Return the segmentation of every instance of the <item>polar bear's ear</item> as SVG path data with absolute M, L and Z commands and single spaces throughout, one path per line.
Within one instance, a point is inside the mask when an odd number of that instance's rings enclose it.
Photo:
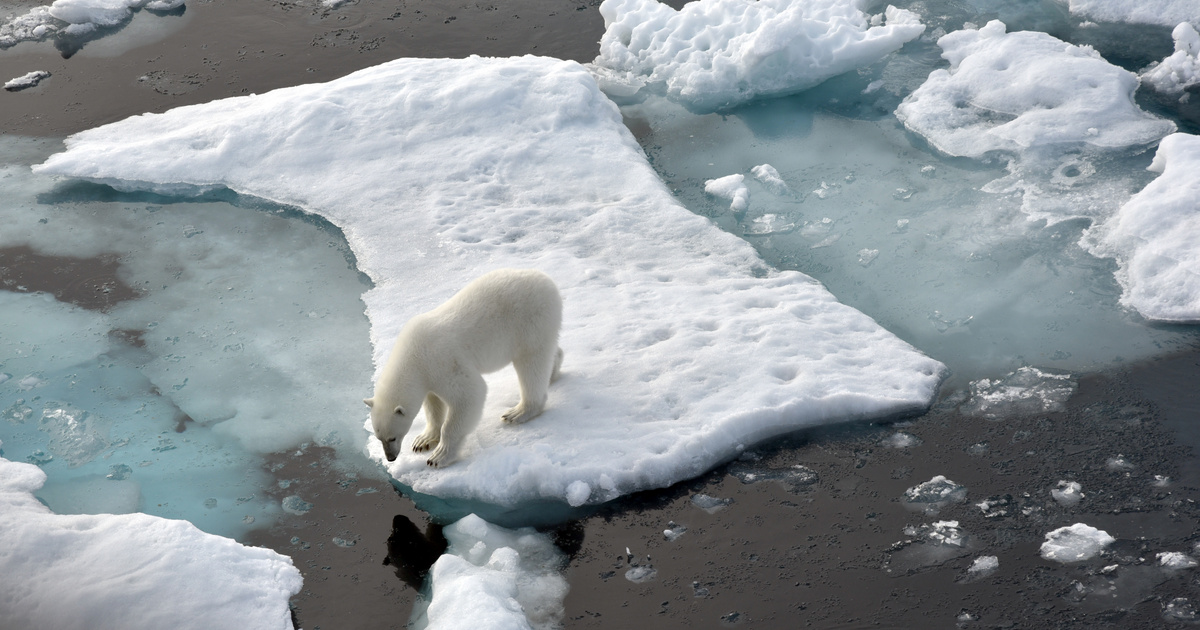
M 397 406 L 394 410 L 395 414 L 403 416 L 404 415 L 404 411 L 402 407 L 401 406 Z
M 374 402 L 373 398 L 364 398 L 363 401 L 369 408 L 373 408 Z

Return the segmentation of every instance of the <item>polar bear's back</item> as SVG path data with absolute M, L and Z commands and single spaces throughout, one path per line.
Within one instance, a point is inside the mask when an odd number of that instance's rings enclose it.
M 529 269 L 500 269 L 483 275 L 470 283 L 439 307 L 421 316 L 424 325 L 443 330 L 447 335 L 435 335 L 471 357 L 483 373 L 502 369 L 517 356 L 556 350 L 562 317 L 562 300 L 554 281 L 543 272 Z

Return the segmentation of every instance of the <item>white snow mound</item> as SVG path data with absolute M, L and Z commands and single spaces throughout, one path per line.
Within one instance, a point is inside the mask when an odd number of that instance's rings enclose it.
M 564 294 L 563 377 L 552 386 L 545 414 L 521 426 L 502 426 L 497 418 L 519 398 L 515 375 L 510 368 L 488 377 L 490 391 L 484 419 L 464 444 L 462 461 L 435 471 L 407 448 L 425 423 L 418 417 L 390 471 L 397 479 L 422 493 L 509 505 L 533 499 L 597 503 L 640 489 L 662 487 L 704 472 L 754 443 L 802 427 L 925 409 L 934 395 L 945 367 L 906 344 L 802 274 L 769 270 L 749 245 L 682 207 L 653 172 L 615 107 L 580 64 L 543 58 L 473 59 L 455 60 L 401 59 L 336 80 L 139 116 L 71 136 L 67 149 L 34 169 L 135 188 L 170 191 L 218 186 L 301 207 L 341 226 L 361 268 L 377 285 L 364 295 L 377 367 L 382 365 L 404 321 L 439 304 L 472 279 L 497 267 L 534 267 L 550 272 Z M 371 455 L 383 461 L 382 448 L 371 439 Z
M 186 521 L 165 519 L 140 513 L 117 515 L 55 515 L 32 495 L 47 479 L 37 466 L 0 459 L 0 594 L 0 619 L 10 628 L 53 628 L 57 630 L 134 630 L 236 628 L 292 629 L 288 600 L 301 589 L 302 578 L 290 559 L 268 549 L 244 546 L 230 539 L 205 533 Z
M 1045 147 L 1116 149 L 1149 145 L 1175 130 L 1174 123 L 1145 114 L 1132 100 L 1139 83 L 1136 75 L 1106 62 L 1092 47 L 1071 45 L 1044 33 L 1023 31 L 1008 34 L 1003 23 L 995 19 L 982 28 L 955 31 L 937 40 L 951 68 L 932 71 L 927 81 L 902 102 L 895 113 L 908 129 L 926 138 L 935 147 L 948 155 L 979 158 L 991 150 L 1019 154 Z
M 1045 559 L 1065 563 L 1077 562 L 1091 559 L 1099 555 L 1105 548 L 1117 540 L 1106 532 L 1082 523 L 1076 524 L 1054 530 L 1046 534 L 1046 539 L 1040 548 L 1040 554 Z
M 789 0 L 700 0 L 687 4 L 678 11 L 655 0 L 605 0 L 599 7 L 607 28 L 600 42 L 600 54 L 592 64 L 606 93 L 630 97 L 643 89 L 664 90 L 669 97 L 694 109 L 711 111 L 734 106 L 759 96 L 780 95 L 802 91 L 836 75 L 876 62 L 922 34 L 925 27 L 914 13 L 888 6 L 884 15 L 868 16 L 862 11 L 870 3 L 860 0 L 810 0 L 802 3 Z
M 1174 52 L 1162 61 L 1152 65 L 1140 74 L 1143 83 L 1160 92 L 1175 95 L 1182 95 L 1186 89 L 1200 83 L 1200 35 L 1195 27 L 1186 22 L 1177 25 L 1172 32 L 1174 43 Z
M 1068 4 L 1070 14 L 1092 20 L 1106 22 L 1122 22 L 1152 24 L 1170 27 L 1187 20 L 1200 26 L 1200 4 L 1193 0 L 1059 0 Z
M 1136 310 L 1150 320 L 1178 322 L 1200 322 L 1200 245 L 1195 237 L 1200 231 L 1200 136 L 1177 133 L 1162 140 L 1149 169 L 1162 174 L 1120 208 L 1116 215 L 1093 231 L 1084 241 L 1096 255 L 1116 257 L 1119 267 L 1116 276 L 1123 289 L 1121 303 Z

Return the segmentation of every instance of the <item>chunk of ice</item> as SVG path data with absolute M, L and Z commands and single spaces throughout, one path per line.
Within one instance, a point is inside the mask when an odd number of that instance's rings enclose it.
M 999 560 L 997 556 L 980 556 L 975 559 L 967 570 L 969 574 L 976 576 L 985 576 L 995 572 L 999 567 Z
M 1175 27 L 1172 34 L 1176 48 L 1173 54 L 1145 69 L 1140 75 L 1143 85 L 1147 85 L 1160 92 L 1173 95 L 1182 95 L 1190 87 L 1200 84 L 1200 34 L 1193 25 L 1183 21 Z
M 6 91 L 18 91 L 37 86 L 43 80 L 52 76 L 48 71 L 32 71 L 26 74 L 7 81 L 3 86 Z
M 1069 507 L 1076 505 L 1084 498 L 1082 491 L 1082 487 L 1080 483 L 1073 481 L 1060 480 L 1056 488 L 1050 490 L 1053 499 L 1062 506 Z
M 740 174 L 729 175 L 716 179 L 706 181 L 704 185 L 705 193 L 731 200 L 730 209 L 736 212 L 745 212 L 749 204 L 749 191 L 744 182 L 744 175 Z
M 1061 411 L 1077 387 L 1068 374 L 1056 374 L 1029 367 L 1023 367 L 1001 379 L 981 379 L 970 384 L 971 397 L 961 408 L 964 413 L 995 419 L 1009 416 Z
M 932 513 L 949 504 L 964 501 L 967 493 L 967 488 L 957 484 L 941 475 L 937 475 L 929 481 L 910 488 L 905 491 L 905 505 L 911 508 L 922 510 Z
M 711 514 L 717 512 L 733 503 L 733 499 L 725 498 L 719 498 L 698 492 L 691 497 L 691 502 L 697 507 Z
M 1196 567 L 1199 563 L 1193 558 L 1182 552 L 1161 552 L 1156 555 L 1160 565 L 1169 569 L 1187 569 Z
M 1117 540 L 1106 532 L 1082 523 L 1077 523 L 1070 526 L 1060 528 L 1047 533 L 1045 542 L 1040 546 L 1040 553 L 1043 558 L 1063 563 L 1070 563 L 1088 560 L 1098 556 L 1105 548 Z

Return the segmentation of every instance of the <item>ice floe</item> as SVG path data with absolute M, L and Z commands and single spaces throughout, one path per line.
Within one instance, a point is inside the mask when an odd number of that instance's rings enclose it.
M 1177 25 L 1172 32 L 1174 43 L 1174 53 L 1161 61 L 1150 66 L 1139 75 L 1143 83 L 1162 93 L 1179 96 L 1183 99 L 1189 99 L 1191 94 L 1183 94 L 1187 88 L 1200 84 L 1200 34 L 1193 25 L 1184 22 Z
M 1051 489 L 1050 493 L 1052 497 L 1056 502 L 1065 507 L 1071 507 L 1078 504 L 1084 497 L 1081 484 L 1074 481 L 1064 481 L 1059 481 L 1056 488 Z
M 1058 0 L 1067 4 L 1071 14 L 1097 21 L 1154 24 L 1170 27 L 1184 21 L 1190 21 L 1200 26 L 1200 8 L 1194 0 Z
M 982 379 L 970 383 L 970 397 L 960 410 L 966 413 L 992 419 L 1023 414 L 1063 411 L 1066 402 L 1075 391 L 1076 385 L 1067 374 L 1057 374 L 1026 366 L 1002 378 L 996 379 Z
M 24 41 L 40 41 L 50 38 L 88 39 L 128 22 L 136 10 L 145 9 L 167 11 L 178 9 L 185 4 L 185 0 L 55 0 L 52 4 L 33 8 L 26 13 L 12 18 L 0 25 L 0 50 L 11 47 Z
M 529 528 L 510 530 L 489 523 L 472 514 L 446 527 L 443 532 L 449 544 L 446 553 L 436 560 L 430 571 L 430 599 L 416 602 L 410 627 L 423 628 L 475 630 L 479 628 L 528 629 L 541 630 L 561 627 L 564 599 L 569 587 L 561 572 L 565 565 L 565 558 L 547 536 Z
M 1099 555 L 1105 548 L 1117 540 L 1106 532 L 1082 523 L 1077 523 L 1070 526 L 1060 528 L 1047 533 L 1045 542 L 1040 546 L 1040 554 L 1045 559 L 1065 563 L 1077 562 L 1091 559 Z
M 0 593 L 0 616 L 6 627 L 73 630 L 245 627 L 243 628 L 292 629 L 288 600 L 301 589 L 302 577 L 289 558 L 268 549 L 244 546 L 230 539 L 204 533 L 187 521 L 167 519 L 141 514 L 56 515 L 33 496 L 47 478 L 37 466 L 0 459 Z
M 12 79 L 3 84 L 4 90 L 11 91 L 18 91 L 37 86 L 43 80 L 51 76 L 50 72 L 37 70 L 39 71 L 32 71 L 24 75 Z
M 944 368 L 836 299 L 806 275 L 768 270 L 749 245 L 681 207 L 651 169 L 612 102 L 605 98 L 586 69 L 575 63 L 541 58 L 398 60 L 332 81 L 139 116 L 72 136 L 38 171 L 172 194 L 224 187 L 317 212 L 342 228 L 363 272 L 377 283 L 365 296 L 377 366 L 381 364 L 405 320 L 442 302 L 474 277 L 499 266 L 536 267 L 552 273 L 565 299 L 563 378 L 552 387 L 547 411 L 533 422 L 511 428 L 493 420 L 516 400 L 516 376 L 509 370 L 491 376 L 485 419 L 466 443 L 462 461 L 444 470 L 430 470 L 422 457 L 404 454 L 388 467 L 397 479 L 422 493 L 509 505 L 532 499 L 580 500 L 595 504 L 638 489 L 670 485 L 733 458 L 747 445 L 806 426 L 920 410 L 930 403 Z M 418 418 L 405 445 L 424 428 Z
M 1119 266 L 1116 276 L 1123 290 L 1121 302 L 1151 320 L 1185 322 L 1200 320 L 1200 248 L 1194 236 L 1200 233 L 1200 136 L 1178 133 L 1163 139 L 1149 168 L 1160 175 L 1123 205 L 1113 217 L 1093 230 L 1083 241 L 1097 255 L 1115 257 Z
M 758 96 L 789 94 L 809 88 L 831 77 L 876 62 L 919 36 L 926 29 L 914 13 L 888 6 L 883 14 L 868 16 L 864 11 L 868 3 L 855 0 L 813 0 L 805 3 L 786 0 L 702 0 L 686 4 L 678 11 L 656 0 L 605 0 L 599 8 L 606 27 L 593 68 L 605 91 L 617 98 L 634 96 L 640 91 L 662 91 L 694 110 L 709 111 L 732 107 Z

